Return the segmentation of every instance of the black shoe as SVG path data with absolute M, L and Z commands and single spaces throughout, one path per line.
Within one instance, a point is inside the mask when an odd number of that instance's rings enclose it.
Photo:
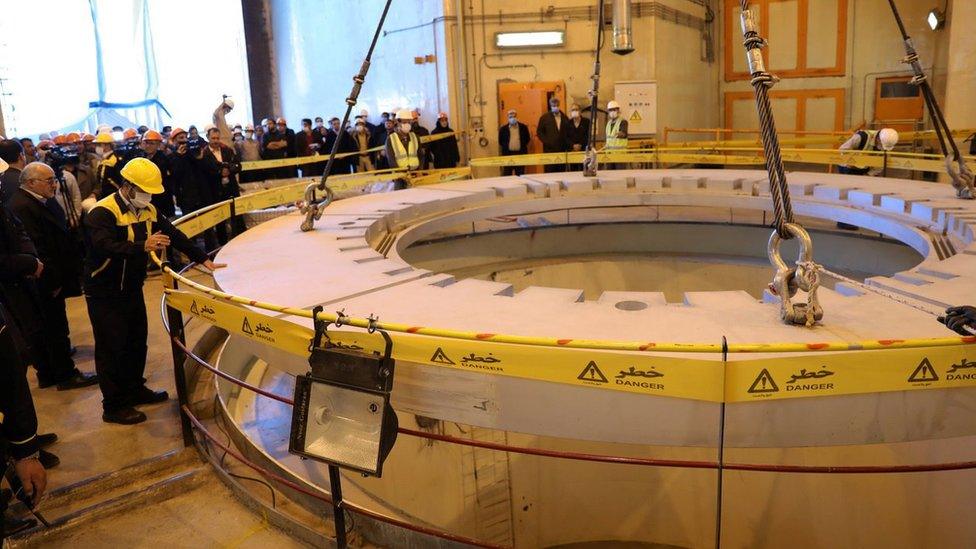
M 86 387 L 94 385 L 98 383 L 98 378 L 96 374 L 83 373 L 76 369 L 75 369 L 71 376 L 64 380 L 58 383 L 58 391 L 63 391 Z
M 138 411 L 131 407 L 110 411 L 103 411 L 103 421 L 109 423 L 115 423 L 125 425 L 132 425 L 147 421 L 147 416 L 143 413 Z
M 134 406 L 153 404 L 164 402 L 168 399 L 168 393 L 165 391 L 154 391 L 142 385 L 130 399 L 130 403 Z
M 37 520 L 30 518 L 24 518 L 24 519 L 7 516 L 5 515 L 3 519 L 4 536 L 10 536 L 22 532 L 35 527 L 37 524 Z
M 42 465 L 47 471 L 56 467 L 60 464 L 60 459 L 55 454 L 48 452 L 44 450 L 40 450 L 38 458 Z
M 54 433 L 38 434 L 35 439 L 37 446 L 41 449 L 45 449 L 49 447 L 58 441 L 58 436 Z

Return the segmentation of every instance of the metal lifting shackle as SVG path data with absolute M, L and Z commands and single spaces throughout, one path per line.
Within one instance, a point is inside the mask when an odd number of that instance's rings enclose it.
M 780 251 L 780 245 L 783 240 L 777 232 L 772 233 L 768 242 L 767 251 L 770 262 L 777 269 L 773 281 L 769 287 L 770 291 L 781 299 L 781 319 L 788 324 L 811 326 L 823 318 L 823 310 L 819 303 L 817 292 L 820 285 L 819 266 L 813 260 L 813 245 L 809 233 L 799 225 L 789 222 L 784 228 L 800 242 L 800 252 L 794 268 L 789 267 L 782 257 Z M 807 294 L 806 303 L 794 303 L 793 299 L 800 290 Z

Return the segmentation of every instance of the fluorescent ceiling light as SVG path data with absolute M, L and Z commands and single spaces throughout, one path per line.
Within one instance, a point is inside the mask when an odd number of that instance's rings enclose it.
M 496 47 L 501 48 L 535 47 L 542 46 L 560 46 L 564 45 L 564 31 L 540 31 L 536 32 L 504 32 L 496 33 L 495 38 L 495 43 Z
M 927 19 L 928 24 L 933 31 L 937 30 L 943 27 L 945 23 L 945 14 L 938 9 L 932 9 L 929 13 Z

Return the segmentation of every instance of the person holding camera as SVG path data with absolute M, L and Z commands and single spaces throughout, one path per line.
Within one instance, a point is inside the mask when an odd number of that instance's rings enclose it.
M 163 402 L 169 398 L 167 392 L 148 389 L 144 375 L 146 362 L 148 327 L 143 290 L 150 252 L 162 252 L 170 244 L 194 261 L 212 270 L 222 267 L 208 260 L 207 255 L 166 219 L 158 214 L 151 202 L 152 195 L 163 193 L 162 175 L 158 167 L 147 158 L 135 158 L 127 163 L 119 172 L 123 182 L 118 191 L 99 201 L 86 217 L 85 224 L 89 251 L 85 266 L 84 290 L 95 341 L 95 359 L 103 400 L 103 421 L 128 425 L 140 423 L 148 419 L 136 406 Z
M 241 165 L 234 149 L 222 143 L 222 136 L 218 128 L 212 126 L 207 128 L 208 145 L 205 149 L 201 161 L 201 167 L 204 175 L 207 179 L 214 199 L 213 203 L 240 196 L 240 192 L 237 177 L 241 170 Z M 215 228 L 219 245 L 227 244 L 228 239 L 226 223 L 221 222 Z M 244 231 L 243 223 L 240 217 L 236 216 L 231 219 L 232 227 L 231 237 Z
M 178 127 L 172 130 L 171 137 L 170 171 L 175 198 L 182 214 L 188 214 L 214 202 L 215 200 L 202 166 L 205 144 L 201 138 L 190 138 L 187 132 Z M 207 249 L 211 250 L 217 248 L 217 240 L 213 229 L 208 229 L 201 234 Z

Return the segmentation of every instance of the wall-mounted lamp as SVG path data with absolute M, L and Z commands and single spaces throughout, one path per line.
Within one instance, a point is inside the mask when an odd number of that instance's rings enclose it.
M 927 17 L 927 22 L 930 27 L 932 31 L 938 30 L 944 27 L 946 21 L 945 16 L 945 12 L 937 8 L 933 8 L 929 13 Z

